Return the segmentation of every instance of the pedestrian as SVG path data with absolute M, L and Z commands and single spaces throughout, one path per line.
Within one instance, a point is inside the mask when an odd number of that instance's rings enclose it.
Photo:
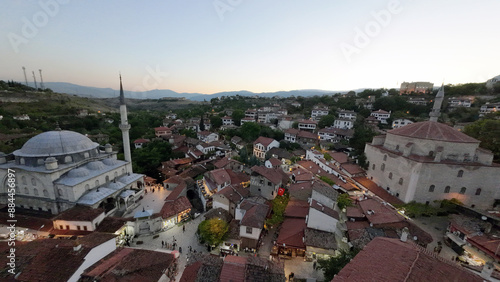
M 185 232 L 185 225 L 183 225 L 183 229 L 182 227 L 183 232 Z
M 164 248 L 165 244 L 163 240 L 161 241 L 162 245 L 162 248 Z
M 179 247 L 179 253 L 183 254 L 182 253 L 182 247 Z
M 316 267 L 317 265 L 315 260 L 313 263 L 313 269 L 316 270 Z

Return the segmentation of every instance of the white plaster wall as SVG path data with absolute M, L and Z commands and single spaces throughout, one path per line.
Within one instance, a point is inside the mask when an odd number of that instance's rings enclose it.
M 94 264 L 107 255 L 116 250 L 116 243 L 115 238 L 111 238 L 113 239 L 107 241 L 101 245 L 97 246 L 90 251 L 84 259 L 83 263 L 71 277 L 67 282 L 75 282 L 79 280 L 81 275 L 84 271 L 86 269 Z

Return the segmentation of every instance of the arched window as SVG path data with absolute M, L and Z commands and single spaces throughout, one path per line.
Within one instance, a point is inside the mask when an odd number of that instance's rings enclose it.
M 466 190 L 466 187 L 462 187 L 460 191 L 460 194 L 465 194 Z
M 429 151 L 429 157 L 434 157 L 434 151 L 430 150 L 432 151 Z
M 386 161 L 387 159 L 387 155 L 384 155 L 384 156 L 383 160 Z
M 71 163 L 73 159 L 72 158 L 71 156 L 65 156 L 64 161 L 64 163 Z
M 429 192 L 434 192 L 435 186 L 436 185 L 431 185 L 429 188 Z
M 58 191 L 58 195 L 61 197 L 63 197 L 64 196 L 63 191 L 60 187 L 57 191 Z
M 24 158 L 20 158 L 20 163 L 21 165 L 25 165 L 25 159 Z
M 403 184 L 403 178 L 400 178 L 398 182 L 400 186 L 401 185 Z
M 477 188 L 475 194 L 476 195 L 480 195 L 481 193 L 481 188 Z
M 47 190 L 45 189 L 44 188 L 43 193 L 44 197 L 49 197 L 49 194 Z
M 21 179 L 23 185 L 27 185 L 26 177 L 24 176 L 22 176 Z
M 123 175 L 124 173 L 125 175 L 125 169 L 123 167 L 121 171 Z
M 389 172 L 389 179 L 392 179 L 393 177 L 392 171 L 390 174 Z
M 109 183 L 109 177 L 107 174 L 105 178 L 106 183 Z
M 29 195 L 29 191 L 27 187 L 25 187 L 24 190 L 24 194 Z
M 36 186 L 36 180 L 33 178 L 31 178 L 31 182 L 33 186 Z
M 86 159 L 90 157 L 89 152 L 85 152 L 84 155 L 85 160 Z
M 381 170 L 384 171 L 385 169 L 385 164 L 382 164 L 381 166 Z
M 116 179 L 118 177 L 118 173 L 116 170 L 114 173 L 114 178 Z
M 85 191 L 89 190 L 90 189 L 89 184 L 86 184 L 85 187 Z
M 34 195 L 37 196 L 39 195 L 38 191 L 35 187 L 33 190 L 34 191 Z
M 444 192 L 445 193 L 449 193 L 451 188 L 450 186 L 446 186 Z
M 40 165 L 44 165 L 44 159 L 40 158 L 41 159 L 37 159 L 37 164 Z
M 462 177 L 464 172 L 463 170 L 459 170 L 457 176 L 458 177 Z
M 99 180 L 95 180 L 95 185 L 96 187 L 99 186 Z

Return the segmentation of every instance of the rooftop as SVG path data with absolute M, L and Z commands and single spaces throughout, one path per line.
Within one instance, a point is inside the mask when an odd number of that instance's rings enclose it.
M 402 136 L 413 138 L 433 140 L 449 142 L 462 143 L 480 143 L 480 141 L 473 138 L 447 125 L 438 122 L 430 121 L 423 122 L 419 122 L 407 125 L 406 126 L 388 131 L 388 134 L 392 134 Z
M 95 209 L 90 207 L 77 205 L 78 206 L 76 206 L 65 211 L 60 214 L 54 218 L 54 220 L 77 221 L 91 221 L 95 219 L 100 215 L 104 213 L 105 211 L 104 209 L 98 208 Z

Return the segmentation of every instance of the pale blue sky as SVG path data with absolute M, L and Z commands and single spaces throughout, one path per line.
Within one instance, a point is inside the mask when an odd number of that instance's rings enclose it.
M 482 82 L 500 73 L 500 38 L 498 34 L 500 1 L 494 0 L 477 1 L 459 0 L 450 1 L 410 0 L 393 1 L 283 0 L 233 0 L 91 1 L 51 0 L 29 1 L 3 0 L 0 4 L 0 79 L 24 80 L 21 67 L 25 65 L 31 82 L 31 70 L 43 69 L 44 81 L 68 82 L 88 86 L 118 88 L 118 72 L 122 73 L 125 89 L 130 90 L 169 89 L 179 92 L 212 93 L 222 91 L 246 90 L 258 92 L 300 89 L 348 90 L 359 88 L 398 87 L 402 81 L 429 81 L 435 84 L 450 83 Z M 217 5 L 222 9 L 225 4 L 230 10 L 224 11 L 215 9 Z M 378 20 L 376 14 L 389 16 Z M 39 3 L 49 3 L 47 10 Z M 365 40 L 355 40 L 365 36 Z

